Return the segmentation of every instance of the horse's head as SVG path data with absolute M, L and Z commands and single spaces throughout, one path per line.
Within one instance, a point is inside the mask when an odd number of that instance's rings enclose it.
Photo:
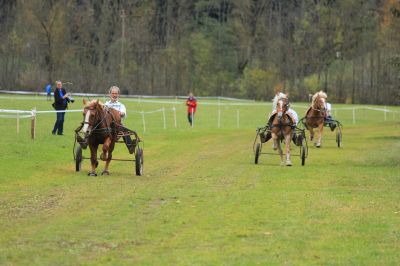
M 97 100 L 93 100 L 89 102 L 84 99 L 83 102 L 84 106 L 83 113 L 84 120 L 83 122 L 83 126 L 81 131 L 86 135 L 89 135 L 92 130 L 96 129 L 96 128 L 99 124 L 101 120 L 101 115 L 103 111 L 103 104 Z
M 274 103 L 276 103 L 276 108 L 278 119 L 281 120 L 283 116 L 289 108 L 289 103 L 288 94 L 287 94 L 280 93 L 275 96 Z
M 315 93 L 312 98 L 312 107 L 313 109 L 318 111 L 322 113 L 326 112 L 326 104 L 327 94 L 322 91 L 318 91 L 320 92 Z

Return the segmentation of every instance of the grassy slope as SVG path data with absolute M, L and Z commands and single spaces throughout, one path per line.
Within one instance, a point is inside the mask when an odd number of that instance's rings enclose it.
M 293 158 L 294 167 L 279 167 L 279 156 L 263 155 L 258 166 L 253 164 L 252 143 L 256 127 L 263 124 L 266 107 L 240 107 L 241 128 L 236 130 L 236 107 L 224 107 L 223 114 L 231 114 L 230 120 L 224 119 L 220 129 L 216 128 L 216 106 L 205 106 L 198 111 L 195 129 L 186 128 L 183 106 L 178 107 L 178 129 L 173 129 L 170 113 L 167 119 L 167 129 L 163 130 L 160 115 L 146 115 L 147 134 L 142 134 L 140 117 L 132 112 L 126 125 L 131 128 L 138 128 L 145 141 L 145 176 L 135 177 L 133 162 L 111 162 L 111 176 L 88 177 L 89 162 L 84 160 L 82 172 L 75 173 L 72 157 L 73 130 L 82 118 L 79 113 L 67 114 L 65 137 L 49 135 L 54 121 L 54 114 L 43 114 L 38 117 L 38 132 L 36 141 L 29 140 L 29 120 L 21 120 L 21 134 L 15 135 L 15 120 L 3 118 L 0 129 L 3 136 L 1 140 L 0 165 L 2 172 L 0 179 L 0 264 L 140 264 L 149 265 L 172 264 L 176 265 L 255 264 L 398 264 L 400 260 L 398 250 L 400 239 L 400 207 L 399 203 L 400 145 L 399 117 L 389 115 L 386 123 L 381 112 L 358 111 L 357 127 L 352 125 L 351 114 L 340 111 L 338 119 L 345 124 L 343 149 L 335 148 L 334 133 L 326 132 L 322 149 L 311 148 L 305 166 L 301 167 L 299 158 Z M 33 101 L 21 100 L 10 102 L 0 98 L 0 108 L 17 109 L 28 109 L 34 104 L 39 110 L 48 109 L 48 103 L 36 97 Z M 162 106 L 127 101 L 128 110 L 153 110 Z M 113 157 L 130 158 L 124 146 L 118 145 Z M 299 154 L 296 148 L 292 154 Z

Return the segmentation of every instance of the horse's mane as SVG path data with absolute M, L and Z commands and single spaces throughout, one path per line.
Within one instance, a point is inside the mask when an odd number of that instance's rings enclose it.
M 274 108 L 277 104 L 279 99 L 281 98 L 288 99 L 288 96 L 285 94 L 281 92 L 278 92 L 275 96 L 272 101 L 273 103 Z
M 327 98 L 327 94 L 321 90 L 322 91 L 320 91 L 316 93 L 312 96 L 312 106 L 313 108 L 317 108 L 316 104 L 317 100 L 317 99 L 322 98 L 328 99 Z
M 93 107 L 97 105 L 101 107 L 102 109 L 104 106 L 104 105 L 101 101 L 97 100 L 92 100 L 88 102 L 87 102 L 84 107 L 86 108 L 87 107 Z
M 109 108 L 100 101 L 98 100 L 91 100 L 85 104 L 84 108 L 87 108 L 95 110 L 95 114 L 96 118 L 94 119 L 103 119 L 110 122 L 110 124 L 113 120 L 115 122 L 112 124 L 119 125 L 120 125 L 121 121 L 121 118 L 118 111 L 112 108 Z M 102 111 L 106 110 L 106 112 Z M 109 114 L 111 115 L 106 115 Z

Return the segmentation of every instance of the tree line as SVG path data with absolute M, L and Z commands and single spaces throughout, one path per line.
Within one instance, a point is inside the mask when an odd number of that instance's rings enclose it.
M 184 95 L 191 91 L 196 95 L 211 96 L 228 96 L 262 100 L 271 99 L 277 86 L 289 92 L 292 100 L 308 100 L 309 94 L 319 90 L 327 91 L 330 101 L 355 103 L 400 104 L 400 3 L 396 0 L 146 0 L 0 0 L 0 88 L 42 91 L 45 84 L 59 79 L 73 83 L 72 90 L 78 92 L 96 92 L 103 93 L 112 85 L 118 85 L 124 94 Z

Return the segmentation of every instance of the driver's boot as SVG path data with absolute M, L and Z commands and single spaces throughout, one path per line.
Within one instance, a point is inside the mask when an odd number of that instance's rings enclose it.
M 123 137 L 123 138 L 126 145 L 130 154 L 133 154 L 135 150 L 136 146 L 136 144 L 134 144 L 130 136 L 128 135 L 126 136 Z

